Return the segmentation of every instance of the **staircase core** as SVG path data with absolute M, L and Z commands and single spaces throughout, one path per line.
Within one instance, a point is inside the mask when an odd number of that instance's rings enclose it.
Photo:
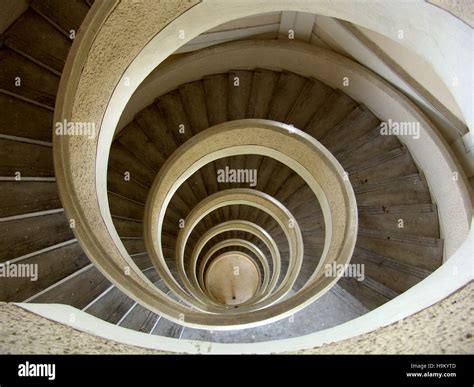
M 238 252 L 230 252 L 219 256 L 211 262 L 205 276 L 205 286 L 210 296 L 220 303 L 226 305 L 239 305 L 251 299 L 256 293 L 260 282 L 258 269 L 255 263 L 246 255 Z

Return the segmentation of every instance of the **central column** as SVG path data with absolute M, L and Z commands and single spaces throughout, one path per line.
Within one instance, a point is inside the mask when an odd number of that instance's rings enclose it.
M 205 284 L 208 295 L 223 305 L 239 305 L 251 299 L 256 293 L 258 289 L 260 281 L 258 269 L 254 262 L 244 255 L 237 252 L 230 252 L 219 256 L 212 261 L 206 271 L 205 276 Z

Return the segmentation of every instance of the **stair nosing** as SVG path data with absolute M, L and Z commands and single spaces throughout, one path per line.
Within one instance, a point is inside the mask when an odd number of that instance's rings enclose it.
M 11 135 L 5 134 L 0 133 L 0 139 L 25 143 L 42 146 L 52 148 L 53 146 L 52 142 L 43 141 L 25 137 Z
M 394 231 L 385 231 L 362 228 L 358 228 L 358 234 L 367 237 L 377 239 L 381 239 L 385 241 L 392 242 L 413 244 L 417 245 L 433 247 L 442 247 L 443 243 L 442 239 L 438 238 L 419 236 L 407 235 Z M 387 240 L 387 234 L 391 238 Z
M 40 102 L 38 102 L 32 99 L 15 93 L 5 89 L 0 89 L 0 93 L 13 97 L 22 101 L 45 109 L 49 111 L 54 112 L 54 106 L 47 105 Z M 53 97 L 56 98 L 56 96 Z
M 137 180 L 133 177 L 133 174 L 130 174 L 130 181 L 136 184 L 137 184 L 148 191 L 149 191 L 151 187 L 145 185 Z M 115 168 L 109 164 L 108 168 L 112 169 L 115 172 L 119 175 L 122 176 L 123 174 Z
M 372 278 L 366 276 L 364 280 L 359 282 L 361 285 L 377 293 L 390 300 L 396 297 L 400 294 L 392 289 L 388 288 L 388 287 L 377 281 Z
M 119 193 L 117 193 L 111 190 L 107 190 L 108 194 L 119 197 L 120 198 L 131 202 L 141 206 L 144 207 L 145 207 L 145 204 L 141 202 L 135 200 L 131 198 L 125 196 Z
M 112 219 L 117 219 L 122 220 L 129 221 L 142 224 L 144 223 L 143 220 L 136 219 L 122 216 L 112 214 Z
M 385 163 L 402 157 L 408 154 L 408 152 L 406 148 L 402 146 L 393 150 L 389 151 L 377 156 L 373 157 L 366 161 L 356 165 L 346 168 L 346 171 L 353 174 L 358 173 L 377 166 Z
M 28 219 L 37 217 L 50 215 L 64 212 L 64 208 L 59 208 L 40 211 L 31 212 L 22 214 L 5 217 L 0 218 L 0 223 L 18 220 Z
M 436 212 L 436 205 L 433 203 L 429 203 L 427 204 L 419 204 L 405 205 L 401 205 L 387 206 L 390 208 L 390 212 L 386 212 L 381 206 L 358 206 L 358 214 L 392 214 L 415 213 L 429 213 Z
M 71 41 L 70 36 L 68 32 L 47 16 L 41 11 L 33 4 L 29 4 L 29 8 L 30 8 L 47 22 Z M 77 35 L 78 30 L 77 32 L 75 29 L 76 35 Z
M 401 272 L 405 274 L 413 275 L 421 279 L 425 278 L 431 274 L 431 272 L 427 270 L 419 268 L 413 265 L 406 264 L 392 258 L 380 255 L 368 250 L 356 246 L 354 254 L 364 260 L 365 259 L 369 261 L 374 264 L 378 265 L 381 260 L 382 264 L 395 270 Z
M 4 46 L 13 51 L 17 54 L 21 56 L 31 62 L 39 66 L 48 71 L 52 74 L 59 78 L 61 78 L 62 72 L 57 70 L 26 53 L 15 47 L 15 45 L 9 44 L 8 39 L 3 42 Z
M 78 242 L 77 238 L 74 238 L 69 240 L 53 245 L 47 247 L 15 258 L 13 258 L 3 262 L 1 263 L 3 264 L 7 262 L 12 263 L 16 263 L 36 256 L 51 251 L 70 245 L 74 243 Z
M 44 294 L 50 290 L 66 282 L 72 278 L 73 278 L 94 267 L 97 271 L 98 270 L 94 264 L 94 263 L 90 262 L 90 263 L 60 280 L 51 285 L 23 301 L 24 303 L 34 301 L 34 299 Z
M 367 143 L 379 137 L 380 135 L 380 123 L 377 127 L 369 131 L 358 138 L 352 142 L 350 149 L 343 151 L 335 152 L 335 156 L 337 159 L 342 161 L 346 159 L 351 153 Z
M 117 287 L 113 284 L 112 285 L 108 287 L 105 291 L 101 293 L 91 301 L 84 307 L 81 310 L 85 312 L 86 312 L 88 308 L 89 308 L 102 298 L 108 293 Z
M 399 177 L 395 178 L 388 178 L 379 180 L 372 183 L 366 184 L 360 184 L 353 187 L 355 194 L 362 194 L 371 192 L 383 189 L 397 184 L 401 182 L 411 182 L 417 184 L 423 184 L 423 179 L 421 173 L 413 173 L 415 174 L 406 175 Z

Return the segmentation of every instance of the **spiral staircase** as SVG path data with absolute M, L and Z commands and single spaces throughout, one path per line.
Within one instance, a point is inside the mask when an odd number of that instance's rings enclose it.
M 133 113 L 133 118 L 114 133 L 106 161 L 104 197 L 97 191 L 100 210 L 110 211 L 112 248 L 124 261 L 107 260 L 105 250 L 92 240 L 101 236 L 74 215 L 81 205 L 71 205 L 63 169 L 57 166 L 66 159 L 64 147 L 56 154 L 61 138 L 53 132 L 64 96 L 58 89 L 72 43 L 71 31 L 79 36 L 90 29 L 95 14 L 88 13 L 89 22 L 82 24 L 93 1 L 73 0 L 65 8 L 59 0 L 32 1 L 1 36 L 0 71 L 0 264 L 37 264 L 39 278 L 1 278 L 0 300 L 6 302 L 68 305 L 118 327 L 152 335 L 177 339 L 227 343 L 247 343 L 298 337 L 342 324 L 364 315 L 398 297 L 442 267 L 447 257 L 437 201 L 433 197 L 432 184 L 410 149 L 398 136 L 381 134 L 382 117 L 344 90 L 320 79 L 290 70 L 250 65 L 204 74 L 189 81 L 174 80 L 174 85 L 152 96 L 152 101 Z M 78 180 L 87 172 L 70 167 Z M 68 150 L 76 147 L 72 135 Z M 95 4 L 98 15 L 103 4 Z M 78 196 L 87 201 L 87 192 Z

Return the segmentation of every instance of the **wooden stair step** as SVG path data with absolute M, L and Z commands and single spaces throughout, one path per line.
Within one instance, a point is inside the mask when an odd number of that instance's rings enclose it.
M 199 80 L 185 84 L 179 87 L 179 92 L 183 105 L 184 110 L 190 124 L 192 134 L 196 134 L 208 128 L 209 124 L 207 111 L 206 98 L 203 82 Z
M 167 247 L 174 248 L 176 244 L 176 237 L 173 235 L 167 234 L 163 232 L 162 233 L 161 237 L 162 245 Z
M 107 185 L 109 192 L 115 193 L 122 196 L 130 199 L 138 203 L 145 204 L 149 188 L 135 181 L 131 175 L 130 180 L 126 180 L 124 174 L 122 174 L 109 167 L 107 177 Z
M 356 298 L 370 310 L 375 309 L 385 303 L 396 297 L 398 293 L 387 287 L 368 277 L 361 281 L 356 280 L 358 279 L 345 277 L 339 280 L 338 283 L 342 288 L 346 290 Z
M 299 207 L 304 203 L 311 209 L 311 212 L 319 211 L 320 208 L 319 205 L 313 206 L 310 204 L 317 203 L 317 199 L 315 196 L 313 191 L 305 184 L 293 193 L 289 199 L 285 200 L 284 205 L 291 211 L 292 211 Z
M 32 281 L 30 277 L 16 277 L 2 278 L 3 285 L 0 289 L 0 299 L 5 302 L 22 302 L 59 281 L 65 278 L 91 263 L 77 242 L 73 242 L 66 245 L 60 245 L 56 248 L 36 254 L 15 263 L 22 264 L 37 265 L 38 280 Z
M 302 202 L 294 207 L 292 211 L 296 220 L 297 220 L 299 224 L 307 224 L 309 220 L 313 222 L 313 226 L 318 224 L 322 224 L 323 220 L 322 215 L 320 204 L 313 192 L 311 199 L 307 202 Z
M 279 73 L 273 71 L 261 69 L 254 70 L 254 72 L 250 96 L 246 114 L 246 118 L 258 118 L 262 119 L 267 117 L 270 109 L 270 106 L 275 88 L 279 77 Z
M 116 323 L 123 327 L 146 333 L 150 333 L 159 318 L 160 317 L 139 304 L 134 302 L 130 303 L 125 301 L 126 305 L 120 307 L 120 311 L 122 314 Z M 155 271 L 145 271 L 144 273 L 150 281 L 154 283 L 157 288 L 166 293 L 168 291 L 162 280 L 159 280 Z M 124 313 L 123 311 L 124 307 L 129 305 L 131 306 Z
M 130 255 L 134 254 L 138 254 L 145 253 L 146 249 L 145 244 L 143 238 L 126 238 L 122 237 L 121 240 Z
M 338 125 L 328 132 L 321 140 L 321 141 L 333 154 L 342 151 L 347 147 L 351 146 L 352 142 L 361 136 L 379 125 L 379 121 L 377 117 L 364 106 L 360 105 L 348 114 L 345 119 L 341 121 Z
M 265 178 L 265 184 L 263 188 L 264 192 L 272 196 L 276 194 L 282 185 L 294 172 L 293 170 L 282 163 L 266 156 L 259 169 L 257 169 L 257 174 L 260 178 L 262 168 L 268 169 L 268 174 L 270 178 Z
M 10 216 L 61 208 L 62 206 L 58 193 L 56 183 L 47 181 L 2 181 L 0 184 L 0 218 Z
M 364 264 L 364 274 L 385 286 L 400 294 L 407 290 L 428 276 L 431 272 L 420 269 L 414 266 L 403 264 L 396 260 L 383 256 L 358 248 L 357 247 L 351 260 L 352 264 Z
M 97 268 L 92 263 L 90 265 L 68 277 L 65 281 L 56 284 L 49 288 L 44 292 L 34 297 L 30 302 L 39 303 L 56 303 L 70 305 L 81 310 L 85 307 L 93 300 L 112 285 Z
M 402 147 L 402 146 L 397 137 L 392 135 L 388 136 L 380 134 L 380 126 L 379 126 L 369 131 L 355 140 L 342 151 L 335 154 L 336 158 L 343 164 L 349 166 L 361 164 L 386 153 Z
M 177 221 L 172 222 L 169 218 L 165 217 L 165 218 L 162 225 L 163 227 L 163 231 L 169 234 L 171 234 L 177 236 L 180 230 L 179 223 L 179 219 L 175 220 Z
M 59 84 L 59 77 L 8 48 L 4 47 L 0 49 L 0 67 L 2 70 L 0 73 L 0 91 L 17 97 L 49 108 L 54 109 L 56 95 Z
M 304 129 L 308 133 L 318 140 L 322 138 L 332 129 L 338 124 L 352 111 L 356 108 L 357 103 L 345 94 L 338 90 L 334 90 L 325 100 L 322 105 L 307 124 Z
M 167 129 L 174 139 L 176 147 L 182 144 L 193 136 L 192 128 L 188 120 L 179 91 L 178 90 L 174 90 L 158 98 L 156 102 L 164 118 Z
M 178 148 L 173 133 L 169 130 L 164 117 L 157 105 L 153 104 L 138 113 L 135 117 L 135 120 L 149 139 L 151 140 L 161 156 L 164 161 Z
M 62 0 L 30 0 L 30 6 L 37 12 L 60 28 L 63 32 L 69 36 L 70 30 L 73 30 L 77 33 L 81 24 L 89 10 L 89 6 L 82 0 L 69 0 L 66 7 Z
M 294 103 L 285 120 L 286 123 L 291 124 L 300 129 L 304 129 L 305 127 L 332 92 L 331 88 L 325 84 L 315 79 L 312 78 L 307 80 L 300 94 Z
M 71 44 L 71 40 L 66 37 L 31 8 L 30 8 L 19 17 L 5 32 L 2 36 L 3 44 L 15 51 L 21 53 L 31 60 L 48 68 L 53 69 L 56 75 L 61 73 L 65 63 Z
M 106 290 L 85 309 L 86 312 L 111 323 L 117 324 L 134 305 L 135 301 L 122 292 L 116 286 Z M 151 282 L 157 282 L 157 275 L 155 270 L 144 270 L 143 273 Z
M 280 122 L 284 122 L 288 114 L 302 90 L 306 82 L 305 78 L 294 73 L 288 72 L 281 72 L 275 89 L 268 114 L 268 119 Z
M 206 101 L 206 94 L 203 82 L 201 81 L 196 81 L 184 85 L 179 88 L 180 93 L 186 115 L 191 126 L 192 133 L 195 134 L 200 132 L 208 128 L 210 124 L 209 124 Z M 215 163 L 211 162 L 202 167 L 199 172 L 195 174 L 196 184 L 200 186 L 197 188 L 201 190 L 200 197 L 207 196 L 218 191 L 218 186 L 216 178 L 216 170 Z
M 389 232 L 378 230 L 359 229 L 356 246 L 382 256 L 396 260 L 404 264 L 416 267 L 428 271 L 432 271 L 438 268 L 442 264 L 443 254 L 443 242 L 441 239 L 415 236 L 409 236 L 394 232 Z
M 0 133 L 3 134 L 27 138 L 48 142 L 52 142 L 53 124 L 53 111 L 29 103 L 9 95 L 0 93 Z
M 17 173 L 21 173 L 21 177 L 54 177 L 54 167 L 53 162 L 52 147 L 0 138 L 0 158 L 2 161 L 0 168 L 0 175 L 15 177 Z
M 303 179 L 297 174 L 293 174 L 288 178 L 275 195 L 275 198 L 281 202 L 286 202 L 291 196 L 294 193 L 299 189 L 305 184 Z
M 167 208 L 164 222 L 168 222 L 174 226 L 178 226 L 179 224 L 180 219 L 184 219 L 186 216 L 186 212 L 181 210 L 174 205 L 175 206 L 168 206 Z M 176 202 L 173 203 L 176 204 Z
M 115 228 L 120 236 L 125 238 L 130 237 L 143 237 L 143 222 L 134 220 L 115 217 L 112 217 Z
M 176 146 L 179 146 L 189 139 L 194 134 L 194 129 L 191 124 L 186 113 L 180 92 L 175 90 L 166 94 L 158 99 L 157 102 L 164 117 L 168 128 L 175 128 L 170 130 L 175 133 Z M 207 196 L 207 192 L 203 177 L 199 170 L 189 177 L 187 181 L 183 186 L 188 186 L 186 195 L 189 196 L 189 200 L 201 201 Z M 184 125 L 184 133 L 179 132 L 180 125 Z
M 173 210 L 177 213 L 180 214 L 180 218 L 184 219 L 192 208 L 186 203 L 182 196 L 180 196 L 179 192 L 173 196 L 173 198 L 168 207 L 169 208 Z
M 207 196 L 204 192 L 204 187 L 200 186 L 196 177 L 191 176 L 178 188 L 177 193 L 182 200 L 185 204 L 187 208 L 191 209 L 205 197 Z
M 244 168 L 248 170 L 257 170 L 257 182 L 259 178 L 259 171 L 263 161 L 264 157 L 260 155 L 248 154 L 243 156 L 245 160 L 244 164 Z M 250 219 L 250 213 L 254 210 L 249 206 L 241 206 L 239 213 L 242 219 Z M 228 218 L 225 215 L 225 206 L 220 212 L 220 218 L 223 221 Z
M 384 178 L 394 178 L 418 173 L 418 170 L 409 153 L 405 148 L 400 148 L 379 156 L 364 163 L 347 169 L 352 184 L 357 185 L 365 184 L 377 181 Z
M 229 83 L 229 77 L 228 73 L 212 75 L 203 78 L 203 81 L 206 99 L 206 108 L 210 127 L 227 121 L 227 107 Z
M 95 303 L 89 308 L 85 311 L 90 314 L 103 320 L 116 325 L 123 316 L 134 304 L 134 300 L 130 298 L 125 294 L 115 287 L 101 298 L 100 302 Z
M 356 199 L 359 206 L 382 206 L 387 207 L 395 205 L 427 204 L 431 203 L 431 197 L 424 178 L 419 174 L 415 174 L 392 179 L 385 179 L 369 184 L 355 186 L 354 191 L 356 195 Z
M 368 229 L 360 227 L 358 231 L 360 236 L 365 236 L 385 240 L 389 240 L 395 242 L 404 242 L 408 244 L 413 244 L 432 247 L 438 247 L 442 246 L 442 240 L 438 238 L 427 237 L 421 236 L 415 234 L 409 235 L 405 235 L 404 233 L 397 231 L 390 231 L 375 229 Z
M 118 135 L 116 139 L 119 142 L 137 158 L 139 159 L 151 169 L 157 173 L 165 161 L 164 157 L 159 152 L 152 142 L 143 132 L 140 127 L 136 122 L 133 121 L 123 129 Z
M 121 144 L 115 141 L 113 142 L 110 150 L 109 165 L 124 177 L 127 172 L 130 174 L 130 179 L 134 179 L 144 186 L 149 187 L 152 185 L 156 174 L 139 159 L 130 152 Z
M 149 333 L 153 327 L 158 317 L 158 316 L 141 305 L 140 304 L 136 304 L 131 311 L 125 318 L 121 323 L 120 326 L 126 328 L 135 330 L 140 332 Z
M 153 335 L 157 335 L 166 337 L 175 338 L 180 338 L 183 328 L 183 326 L 166 319 L 162 317 L 157 324 L 152 333 Z
M 109 207 L 112 215 L 118 217 L 127 218 L 140 221 L 143 221 L 144 213 L 144 208 L 143 204 L 138 203 L 119 195 L 110 192 L 108 196 L 109 200 Z
M 4 262 L 39 250 L 74 238 L 73 234 L 68 221 L 63 212 L 55 213 L 0 222 L 0 262 Z
M 229 121 L 242 119 L 246 118 L 246 113 L 252 87 L 253 71 L 241 70 L 234 70 L 229 72 L 228 85 L 228 94 L 227 117 Z
M 353 312 L 356 316 L 360 316 L 368 312 L 368 308 L 363 305 L 363 304 L 344 289 L 337 284 L 331 288 L 331 293 L 333 294 L 346 304 Z
M 307 233 L 316 234 L 323 236 L 325 227 L 324 223 L 324 219 L 320 211 L 319 212 L 310 214 L 306 213 L 305 215 L 309 215 L 304 217 L 300 217 L 294 216 L 303 233 Z M 278 226 L 275 230 L 270 229 L 266 231 L 276 232 L 274 235 L 279 235 L 283 233 L 283 230 Z
M 134 262 L 140 270 L 144 270 L 149 268 L 153 266 L 153 265 L 147 253 L 143 253 L 141 254 L 137 254 L 131 255 L 131 257 Z
M 418 205 L 397 206 L 392 206 L 386 207 L 378 206 L 358 207 L 359 227 L 367 229 L 381 230 L 392 232 L 397 232 L 410 235 L 415 235 L 427 237 L 439 238 L 440 236 L 438 216 L 435 204 L 428 204 Z

